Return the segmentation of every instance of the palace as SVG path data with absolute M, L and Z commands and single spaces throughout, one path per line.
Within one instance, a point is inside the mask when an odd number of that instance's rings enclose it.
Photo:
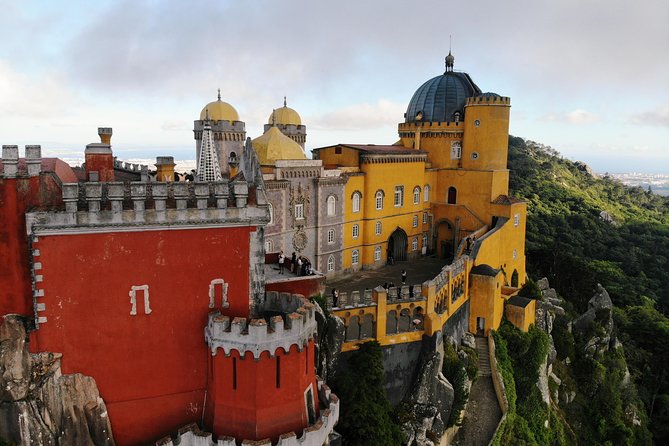
M 417 285 L 352 292 L 327 306 L 345 324 L 344 352 L 373 337 L 384 345 L 421 341 L 421 337 L 442 334 L 458 318 L 470 332 L 484 334 L 500 325 L 503 314 L 525 330 L 534 320 L 534 306 L 515 296 L 525 281 L 525 230 L 526 204 L 509 196 L 507 158 L 510 98 L 481 91 L 467 73 L 454 71 L 454 57 L 448 53 L 445 72 L 423 83 L 411 98 L 395 145 L 339 144 L 314 149 L 312 159 L 305 156 L 306 128 L 297 112 L 285 103 L 270 113 L 263 135 L 251 140 L 234 107 L 220 98 L 204 106 L 194 125 L 197 165 L 195 182 L 175 181 L 174 160 L 168 156 L 157 157 L 155 176 L 149 175 L 148 167 L 123 163 L 112 156 L 112 128 L 99 127 L 100 142 L 86 145 L 84 166 L 75 169 L 57 158 L 42 158 L 40 146 L 26 146 L 24 158 L 16 145 L 3 145 L 0 163 L 0 315 L 22 314 L 28 321 L 30 352 L 58 352 L 63 374 L 81 373 L 95 378 L 117 444 L 168 443 L 180 427 L 195 423 L 217 436 L 219 445 L 230 446 L 243 439 L 260 444 L 317 446 L 335 439 L 334 427 L 339 417 L 339 400 L 316 375 L 316 307 L 306 299 L 302 279 L 288 279 L 274 285 L 265 275 L 265 261 L 275 262 L 279 251 L 306 257 L 317 271 L 329 277 L 430 255 L 444 259 L 444 268 L 434 279 Z M 17 443 L 43 435 L 68 435 L 68 430 L 54 424 L 37 433 L 22 427 Z M 19 424 L 30 414 L 18 411 L 9 423 Z M 88 405 L 80 409 L 87 420 L 93 416 Z

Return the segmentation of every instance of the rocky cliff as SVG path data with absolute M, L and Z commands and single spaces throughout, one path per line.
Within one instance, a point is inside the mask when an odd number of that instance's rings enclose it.
M 29 353 L 25 319 L 17 315 L 4 315 L 0 321 L 0 439 L 19 445 L 45 445 L 76 446 L 101 445 L 110 446 L 115 444 L 105 404 L 100 396 L 94 379 L 80 374 L 61 375 L 59 353 L 44 353 L 33 354 Z

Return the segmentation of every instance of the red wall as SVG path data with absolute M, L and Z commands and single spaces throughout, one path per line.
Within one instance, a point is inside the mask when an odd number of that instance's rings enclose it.
M 239 438 L 257 440 L 267 438 L 277 441 L 280 434 L 293 431 L 300 437 L 303 429 L 309 424 L 305 407 L 305 392 L 311 383 L 314 408 L 318 417 L 317 384 L 314 363 L 314 344 L 313 339 L 300 353 L 294 344 L 287 354 L 280 348 L 276 353 L 276 357 L 272 357 L 266 352 L 261 353 L 260 361 L 256 361 L 251 353 L 247 353 L 242 360 L 235 349 L 227 358 L 221 349 L 211 358 L 213 369 L 210 387 L 211 404 L 208 405 L 206 418 L 208 426 L 217 435 L 230 435 Z M 277 357 L 280 357 L 280 388 L 276 386 Z M 236 362 L 236 389 L 233 388 L 233 362 Z
M 295 276 L 292 278 L 289 274 L 290 280 L 282 279 L 276 281 L 266 282 L 265 291 L 289 292 L 295 294 L 301 294 L 307 298 L 322 294 L 325 290 L 326 277 L 321 275 L 301 276 Z
M 0 314 L 16 313 L 30 316 L 34 315 L 31 276 L 31 267 L 29 259 L 30 252 L 26 230 L 25 213 L 34 207 L 42 205 L 51 205 L 63 202 L 60 197 L 60 188 L 53 177 L 49 175 L 28 178 L 8 179 L 0 179 Z
M 86 154 L 85 158 L 87 178 L 89 173 L 92 171 L 98 171 L 99 175 L 99 181 L 106 182 L 114 181 L 114 166 L 112 153 L 108 154 Z
M 176 427 L 195 421 L 201 421 L 207 377 L 207 358 L 209 354 L 203 333 L 209 311 L 209 282 L 220 277 L 229 283 L 228 296 L 231 306 L 222 313 L 232 316 L 247 316 L 249 296 L 249 232 L 255 228 L 239 228 L 172 230 L 48 236 L 40 236 L 35 246 L 42 253 L 36 260 L 42 263 L 44 297 L 38 300 L 46 304 L 46 311 L 39 314 L 48 318 L 33 335 L 32 350 L 63 352 L 62 373 L 82 373 L 93 376 L 108 407 L 115 438 L 118 444 L 140 444 L 174 432 Z M 148 285 L 152 313 L 145 315 L 142 294 L 137 295 L 137 315 L 131 316 L 129 292 L 133 285 Z

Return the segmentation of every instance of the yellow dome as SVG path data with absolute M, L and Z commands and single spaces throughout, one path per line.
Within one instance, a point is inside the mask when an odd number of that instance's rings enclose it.
M 225 102 L 221 101 L 219 92 L 218 100 L 209 103 L 203 108 L 200 114 L 200 120 L 205 120 L 207 117 L 207 112 L 210 120 L 215 121 L 225 120 L 230 122 L 239 121 L 239 117 L 237 112 L 233 106 Z
M 268 124 L 281 125 L 294 125 L 298 126 L 301 125 L 301 119 L 298 113 L 294 109 L 287 107 L 284 100 L 284 106 L 280 108 L 274 110 L 270 115 L 268 119 Z
M 262 135 L 251 142 L 258 156 L 261 165 L 274 165 L 277 160 L 284 160 L 307 159 L 305 154 L 300 145 L 285 135 L 276 127 L 272 126 Z

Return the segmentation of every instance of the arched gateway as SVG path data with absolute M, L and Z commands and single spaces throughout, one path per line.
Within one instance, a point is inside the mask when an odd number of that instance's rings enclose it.
M 402 229 L 398 227 L 391 235 L 388 240 L 388 255 L 393 255 L 393 260 L 398 261 L 403 261 L 407 259 L 408 238 L 406 232 Z

